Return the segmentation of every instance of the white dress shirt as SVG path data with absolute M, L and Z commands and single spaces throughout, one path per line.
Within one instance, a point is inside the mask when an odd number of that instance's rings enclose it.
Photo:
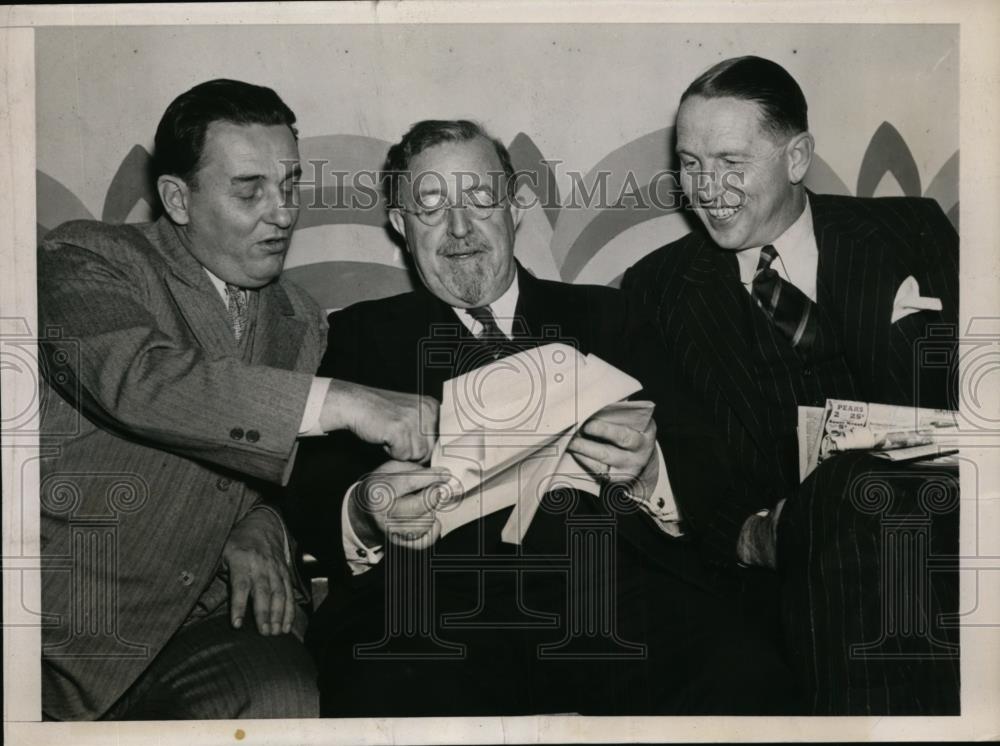
M 649 500 L 639 500 L 641 506 L 664 532 L 672 536 L 681 536 L 680 519 L 661 449 L 657 443 L 656 448 L 659 469 L 657 483 Z M 383 556 L 383 546 L 367 546 L 359 538 L 351 525 L 349 517 L 349 499 L 359 483 L 355 483 L 347 492 L 342 503 L 342 542 L 347 562 L 353 574 L 361 574 L 380 562 Z M 507 290 L 489 306 L 500 329 L 508 338 L 512 337 L 516 306 L 519 295 L 519 286 L 516 273 L 513 282 Z M 471 316 L 465 308 L 452 308 L 456 316 L 469 331 L 478 337 L 483 331 L 482 324 Z
M 810 206 L 806 197 L 805 208 L 799 217 L 772 243 L 778 256 L 772 265 L 783 279 L 789 282 L 801 291 L 812 301 L 816 302 L 817 292 L 818 251 Z M 740 250 L 737 254 L 741 280 L 747 291 L 752 293 L 752 284 L 759 260 L 762 246 Z

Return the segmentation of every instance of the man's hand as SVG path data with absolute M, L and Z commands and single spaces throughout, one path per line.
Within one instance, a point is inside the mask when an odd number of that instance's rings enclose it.
M 737 555 L 739 562 L 751 566 L 756 566 L 777 569 L 777 536 L 778 524 L 785 501 L 781 499 L 773 510 L 749 516 L 745 521 L 741 529 L 737 544 Z
M 598 414 L 589 419 L 569 443 L 568 449 L 584 467 L 602 481 L 630 484 L 637 481 L 641 496 L 651 496 L 658 480 L 658 460 L 655 453 L 656 437 L 656 423 L 652 418 L 642 432 L 625 425 L 601 419 Z
M 431 397 L 389 391 L 332 379 L 325 399 L 320 419 L 322 429 L 326 432 L 341 429 L 350 430 L 364 441 L 383 445 L 388 455 L 394 459 L 404 461 L 427 462 L 436 441 L 439 403 Z
M 290 571 L 285 559 L 284 533 L 277 517 L 268 510 L 252 510 L 233 528 L 222 552 L 223 568 L 227 573 L 230 587 L 231 622 L 234 628 L 241 627 L 249 596 L 253 597 L 253 609 L 258 631 L 263 635 L 278 635 L 290 632 L 295 610 Z
M 433 545 L 440 536 L 440 526 L 435 511 L 442 499 L 455 499 L 459 497 L 458 485 L 446 469 L 422 468 L 408 462 L 393 460 L 385 463 L 362 480 L 351 495 L 348 512 L 351 524 L 359 538 L 367 545 L 383 544 L 387 539 L 397 545 L 413 549 L 421 549 Z

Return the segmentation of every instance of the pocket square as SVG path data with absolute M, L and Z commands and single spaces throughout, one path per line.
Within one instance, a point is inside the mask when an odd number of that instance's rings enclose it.
M 899 287 L 894 300 L 891 323 L 894 324 L 908 315 L 924 310 L 942 311 L 942 303 L 939 298 L 921 296 L 916 278 L 911 275 L 906 278 Z

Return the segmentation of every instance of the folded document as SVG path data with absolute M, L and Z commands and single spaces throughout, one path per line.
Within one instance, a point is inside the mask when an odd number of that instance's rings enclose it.
M 567 446 L 582 424 L 599 411 L 602 418 L 642 430 L 647 426 L 654 406 L 650 403 L 622 401 L 642 388 L 638 381 L 594 355 L 583 355 L 570 345 L 553 343 L 518 353 L 446 381 L 440 411 L 440 433 L 430 466 L 448 468 L 462 490 L 441 500 L 436 508 L 442 536 L 462 525 L 512 505 L 516 506 L 501 534 L 505 542 L 520 543 L 546 491 L 569 488 L 600 494 L 598 482 L 577 463 Z

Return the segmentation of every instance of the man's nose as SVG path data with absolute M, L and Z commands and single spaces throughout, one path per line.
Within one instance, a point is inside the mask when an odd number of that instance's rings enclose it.
M 465 236 L 469 231 L 469 218 L 464 207 L 460 205 L 455 205 L 448 208 L 448 230 L 449 234 L 457 238 Z
M 291 194 L 286 194 L 279 191 L 271 201 L 269 209 L 265 216 L 265 220 L 274 225 L 283 229 L 289 229 L 294 223 L 298 213 L 297 195 Z
M 692 186 L 695 197 L 695 201 L 699 203 L 714 203 L 720 197 L 722 190 L 720 175 L 717 170 L 713 169 L 702 170 L 693 175 L 693 182 Z

